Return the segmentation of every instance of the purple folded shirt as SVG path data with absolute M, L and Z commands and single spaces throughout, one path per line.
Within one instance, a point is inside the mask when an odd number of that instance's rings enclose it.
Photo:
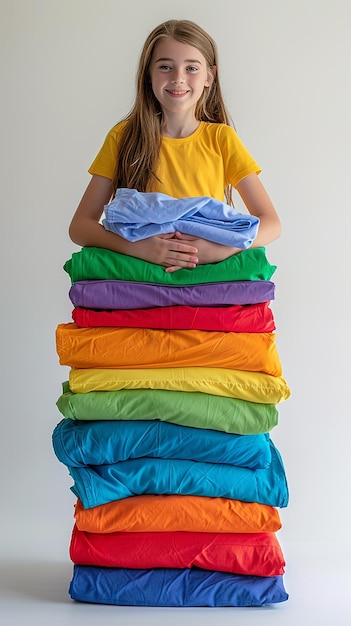
M 111 280 L 76 281 L 70 289 L 69 294 L 70 299 L 74 306 L 95 309 L 135 309 L 173 306 L 177 305 L 200 306 L 218 306 L 255 304 L 274 300 L 275 286 L 274 282 L 261 280 L 257 281 L 238 281 L 182 286 L 173 286 L 139 282 Z

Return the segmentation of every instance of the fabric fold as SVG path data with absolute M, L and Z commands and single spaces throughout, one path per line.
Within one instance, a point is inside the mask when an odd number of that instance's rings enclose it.
M 84 467 L 91 465 L 100 465 L 113 464 L 130 459 L 147 457 L 169 459 L 179 459 L 231 465 L 256 469 L 262 469 L 269 466 L 271 459 L 269 435 L 238 435 L 209 430 L 181 426 L 159 421 L 107 421 L 81 422 L 63 419 L 54 429 L 52 439 L 54 451 L 59 461 L 68 466 Z
M 257 235 L 260 218 L 247 214 L 241 213 L 231 206 L 217 199 L 207 196 L 176 198 L 160 192 L 140 192 L 136 189 L 118 188 L 113 199 L 104 208 L 106 217 L 101 221 L 105 229 L 111 231 L 132 242 L 154 236 L 178 231 L 184 234 L 202 238 L 224 245 L 244 249 L 251 246 Z
M 201 462 L 194 463 L 190 460 L 147 458 L 131 459 L 113 464 L 78 467 L 68 465 L 68 470 L 74 482 L 71 488 L 72 492 L 80 499 L 86 509 L 117 500 L 143 494 L 162 495 L 169 495 L 173 494 L 227 498 L 249 502 L 255 502 L 281 508 L 288 505 L 288 488 L 283 463 L 278 451 L 270 439 L 271 462 L 267 468 L 254 470 L 230 465 Z
M 143 368 L 147 369 L 169 367 L 214 367 L 238 370 L 262 372 L 274 376 L 280 376 L 283 371 L 276 346 L 274 333 L 227 333 L 214 331 L 210 332 L 195 330 L 163 330 L 143 328 L 106 327 L 80 328 L 73 322 L 58 325 L 56 331 L 56 348 L 60 364 L 80 368 Z
M 258 304 L 215 307 L 193 307 L 184 305 L 163 307 L 155 306 L 153 308 L 101 310 L 79 307 L 74 308 L 72 312 L 72 318 L 79 327 L 113 326 L 132 327 L 156 329 L 189 330 L 194 329 L 208 331 L 239 332 L 274 332 L 275 328 L 273 313 L 267 301 Z
M 245 575 L 266 576 L 283 575 L 285 563 L 282 551 L 275 533 L 213 533 L 185 532 L 103 533 L 91 533 L 79 530 L 75 524 L 73 528 L 70 545 L 70 556 L 73 563 L 80 565 L 142 569 L 161 568 L 184 568 L 197 567 L 205 570 L 222 571 Z
M 85 280 L 76 281 L 69 290 L 69 296 L 73 306 L 95 309 L 120 309 L 127 310 L 131 309 L 178 306 L 213 307 L 257 304 L 274 299 L 275 289 L 274 283 L 270 281 L 237 281 L 217 283 L 208 283 L 196 285 L 166 285 L 135 281 L 111 280 L 100 280 Z
M 72 283 L 83 280 L 115 279 L 128 281 L 147 282 L 159 284 L 180 285 L 194 285 L 204 283 L 251 280 L 270 280 L 277 267 L 267 261 L 265 247 L 251 248 L 233 256 L 219 263 L 200 265 L 193 269 L 181 269 L 172 273 L 165 272 L 163 267 L 146 261 L 101 248 L 91 247 L 84 247 L 79 251 L 73 253 L 70 259 L 66 261 L 63 268 L 69 275 Z
M 186 392 L 161 389 L 122 389 L 115 391 L 91 391 L 87 393 L 72 393 L 67 380 L 62 385 L 62 393 L 56 403 L 61 415 L 72 420 L 94 421 L 99 420 L 126 420 L 130 421 L 141 420 L 158 420 L 189 427 L 209 429 L 238 434 L 259 434 L 271 431 L 278 424 L 278 411 L 275 404 L 267 404 L 213 395 L 194 391 L 190 394 Z
M 73 393 L 87 393 L 91 391 L 114 391 L 122 389 L 159 389 L 188 392 L 198 392 L 262 403 L 277 404 L 288 398 L 290 394 L 290 390 L 284 378 L 257 372 L 248 372 L 223 368 L 188 367 L 184 368 L 176 368 L 134 369 L 121 369 L 71 368 L 69 374 L 69 385 Z
M 253 502 L 249 503 L 232 499 L 179 495 L 171 495 L 149 495 L 135 496 L 115 501 L 88 509 L 84 508 L 82 502 L 78 499 L 75 505 L 75 511 L 74 515 L 77 526 L 80 530 L 96 533 L 129 532 L 167 532 L 171 531 L 229 533 L 277 532 L 282 526 L 278 508 Z
M 75 565 L 69 591 L 71 598 L 78 601 L 118 605 L 175 607 L 184 607 L 207 606 L 211 607 L 244 606 L 261 606 L 270 603 L 282 602 L 288 599 L 281 576 L 273 577 L 242 576 L 225 572 L 215 572 L 198 569 L 147 569 L 105 568 Z

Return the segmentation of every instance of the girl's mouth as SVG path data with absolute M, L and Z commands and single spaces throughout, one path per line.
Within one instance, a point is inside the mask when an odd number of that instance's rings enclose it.
M 186 90 L 181 90 L 183 91 L 175 90 L 166 90 L 169 94 L 176 97 L 180 97 L 185 95 L 189 92 Z

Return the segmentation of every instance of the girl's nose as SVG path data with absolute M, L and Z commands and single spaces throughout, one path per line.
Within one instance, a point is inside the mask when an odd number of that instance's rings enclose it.
M 171 82 L 172 84 L 183 83 L 184 81 L 184 79 L 180 72 L 174 72 L 172 78 Z

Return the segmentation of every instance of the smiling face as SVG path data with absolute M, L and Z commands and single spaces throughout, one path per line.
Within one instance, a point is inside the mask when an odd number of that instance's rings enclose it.
M 150 64 L 150 74 L 152 87 L 154 94 L 161 106 L 164 114 L 186 113 L 195 115 L 196 104 L 200 98 L 204 89 L 210 86 L 210 75 L 205 58 L 198 49 L 190 45 L 182 43 L 170 37 L 163 39 L 156 44 Z

